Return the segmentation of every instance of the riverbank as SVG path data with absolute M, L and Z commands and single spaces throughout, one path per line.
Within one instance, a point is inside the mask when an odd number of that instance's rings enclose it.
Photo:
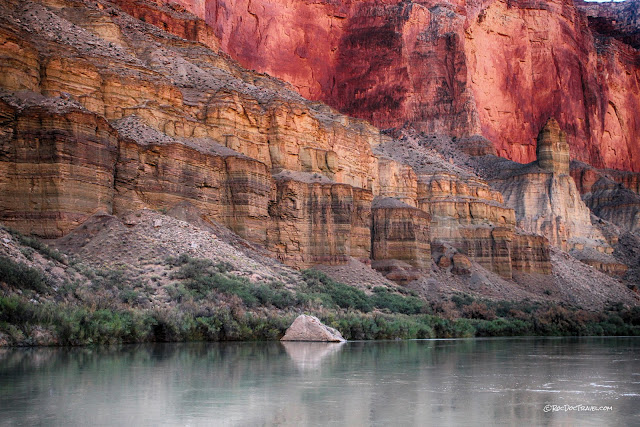
M 172 283 L 159 290 L 128 280 L 126 272 L 121 270 L 92 270 L 78 262 L 73 268 L 90 279 L 70 281 L 61 286 L 53 286 L 47 276 L 38 270 L 5 257 L 0 258 L 0 271 L 5 283 L 0 302 L 0 345 L 7 346 L 89 345 L 146 342 L 221 341 L 278 340 L 298 314 L 307 313 L 319 317 L 324 323 L 337 329 L 349 340 L 362 340 L 512 336 L 569 336 L 640 335 L 640 308 L 614 304 L 602 311 L 592 312 L 579 307 L 535 301 L 496 301 L 460 294 L 444 299 L 428 301 L 403 288 L 374 287 L 368 291 L 334 281 L 323 273 L 315 270 L 303 270 L 295 287 L 277 281 L 256 285 L 248 279 L 231 273 L 227 264 L 184 256 L 166 259 Z M 39 251 L 52 259 L 67 262 L 63 255 L 43 245 Z M 162 291 L 166 300 L 162 306 L 150 305 L 152 295 Z

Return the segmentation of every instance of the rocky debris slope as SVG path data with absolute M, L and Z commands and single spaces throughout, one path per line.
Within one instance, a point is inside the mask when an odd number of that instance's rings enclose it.
M 522 163 L 535 161 L 535 136 L 549 117 L 555 116 L 566 133 L 572 157 L 595 166 L 640 171 L 640 122 L 636 113 L 640 110 L 638 50 L 632 46 L 638 31 L 637 0 L 614 5 L 574 4 L 573 0 L 531 1 L 494 0 L 479 2 L 417 0 L 413 1 L 379 0 L 329 2 L 276 0 L 177 0 L 181 5 L 207 21 L 218 36 L 221 48 L 245 66 L 269 73 L 291 83 L 304 96 L 323 101 L 348 114 L 366 119 L 383 128 L 401 126 L 407 123 L 421 131 L 461 136 L 481 135 L 493 142 L 498 155 Z M 621 37 L 632 45 L 604 34 Z M 600 15 L 607 25 L 598 25 Z M 611 23 L 612 31 L 602 30 Z

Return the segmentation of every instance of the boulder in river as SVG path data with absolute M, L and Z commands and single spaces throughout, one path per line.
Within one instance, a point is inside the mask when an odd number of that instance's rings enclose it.
M 324 325 L 317 317 L 306 315 L 299 315 L 287 330 L 281 341 L 309 341 L 332 342 L 342 342 L 346 341 L 338 330 Z

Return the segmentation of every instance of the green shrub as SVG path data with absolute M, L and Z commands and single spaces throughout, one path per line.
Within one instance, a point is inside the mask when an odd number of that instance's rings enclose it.
M 38 270 L 21 263 L 16 262 L 9 258 L 0 256 L 0 278 L 9 285 L 24 290 L 33 290 L 40 293 L 45 293 L 47 290 L 47 281 L 44 275 Z
M 30 236 L 26 236 L 19 232 L 15 230 L 7 228 L 6 230 L 21 244 L 29 247 L 37 251 L 47 258 L 61 263 L 66 264 L 66 260 L 64 256 L 58 251 L 49 247 L 38 239 Z
M 140 296 L 140 293 L 132 289 L 127 289 L 120 292 L 120 298 L 123 303 L 126 303 L 131 304 L 136 302 Z
M 485 320 L 478 321 L 473 324 L 476 330 L 475 335 L 481 337 L 506 336 L 524 336 L 533 334 L 533 328 L 531 323 L 516 319 L 509 319 L 500 318 L 489 321 Z
M 340 283 L 334 281 L 325 274 L 316 270 L 304 270 L 302 273 L 305 281 L 307 292 L 314 294 L 321 294 L 323 302 L 327 303 L 328 306 L 337 306 L 343 308 L 350 308 L 365 312 L 370 312 L 373 308 L 373 304 L 364 292 L 356 288 Z
M 426 309 L 426 304 L 421 299 L 411 296 L 404 296 L 393 293 L 382 287 L 376 287 L 373 289 L 374 294 L 371 298 L 374 306 L 381 309 L 387 309 L 393 313 L 412 314 L 418 314 L 424 312 Z
M 102 289 L 124 289 L 126 284 L 128 283 L 128 279 L 125 276 L 125 271 L 122 269 L 104 269 L 100 270 L 95 270 L 94 275 L 92 279 L 92 283 L 95 288 Z

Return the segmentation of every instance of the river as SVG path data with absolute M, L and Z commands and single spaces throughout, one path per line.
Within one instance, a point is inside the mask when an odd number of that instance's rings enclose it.
M 44 348 L 0 350 L 0 425 L 62 425 L 66 426 L 113 425 L 218 425 L 251 426 L 274 425 L 398 426 L 413 425 L 559 425 L 628 426 L 640 424 L 640 338 L 513 338 L 366 342 L 349 342 L 345 344 L 298 343 L 206 343 L 129 345 L 116 348 Z

